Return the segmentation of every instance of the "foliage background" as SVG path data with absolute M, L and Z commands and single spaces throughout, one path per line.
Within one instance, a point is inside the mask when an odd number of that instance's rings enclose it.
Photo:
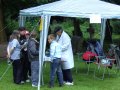
M 49 3 L 55 1 L 59 1 L 57 0 L 17 0 L 12 2 L 9 0 L 2 0 L 3 4 L 3 11 L 5 27 L 7 27 L 6 29 L 6 33 L 8 37 L 12 32 L 15 29 L 17 29 L 19 24 L 18 23 L 19 10 L 27 8 L 32 7 L 43 4 Z M 66 28 L 68 33 L 71 35 L 72 35 L 72 32 L 71 32 L 73 29 L 72 25 L 73 26 L 72 22 L 70 18 L 65 18 L 65 21 L 62 23 L 64 28 Z M 27 29 L 31 31 L 35 25 L 39 20 L 34 18 L 35 19 L 31 18 L 33 19 L 28 18 L 28 23 L 27 21 L 26 27 L 29 28 Z M 120 24 L 119 26 L 120 21 L 118 20 L 111 20 L 111 23 L 113 27 L 113 31 L 116 33 L 120 33 Z M 89 21 L 85 19 L 80 19 L 81 29 L 84 33 L 85 32 L 87 27 L 88 27 L 88 23 Z M 120 1 L 118 0 L 105 0 L 105 1 L 117 4 L 120 4 Z M 99 25 L 95 26 L 97 25 L 94 25 L 96 29 L 96 30 L 100 29 Z M 54 22 L 59 22 L 56 20 L 54 20 Z M 60 23 L 56 23 L 54 24 L 58 24 Z M 7 7 L 9 8 L 6 8 Z

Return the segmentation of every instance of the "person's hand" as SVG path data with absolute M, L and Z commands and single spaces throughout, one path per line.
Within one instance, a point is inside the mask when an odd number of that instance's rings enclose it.
M 8 58 L 10 58 L 10 55 L 8 54 L 5 56 Z

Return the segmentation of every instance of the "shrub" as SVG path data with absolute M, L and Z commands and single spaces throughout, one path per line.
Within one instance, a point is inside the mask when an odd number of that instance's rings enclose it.
M 113 32 L 119 34 L 120 34 L 120 21 L 118 20 L 113 20 L 111 23 L 111 24 L 113 28 Z

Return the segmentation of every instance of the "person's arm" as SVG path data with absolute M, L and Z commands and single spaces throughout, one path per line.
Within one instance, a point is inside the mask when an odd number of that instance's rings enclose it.
M 71 42 L 71 39 L 68 37 L 63 37 L 62 46 L 62 51 L 64 51 L 68 49 Z
M 70 42 L 66 42 L 68 43 L 64 43 L 62 47 L 62 51 L 66 51 L 68 48 L 70 44 Z
M 8 43 L 7 50 L 7 58 L 10 58 L 10 48 Z
M 7 50 L 7 54 L 8 54 L 7 56 L 9 59 L 14 50 L 17 45 L 17 41 L 18 42 L 15 38 L 12 42 L 13 43 L 11 47 L 8 45 Z
M 15 48 L 16 47 L 13 47 L 9 49 L 10 55 L 12 54 Z
M 55 53 L 55 45 L 51 44 L 50 47 L 50 56 L 51 60 L 53 60 Z

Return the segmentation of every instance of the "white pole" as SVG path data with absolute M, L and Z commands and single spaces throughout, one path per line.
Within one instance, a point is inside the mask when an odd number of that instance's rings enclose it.
M 20 15 L 19 18 L 19 27 L 21 27 L 25 26 L 26 16 L 24 16 Z
M 43 31 L 44 31 L 43 26 L 42 26 L 42 31 L 40 32 L 40 45 L 39 45 L 39 81 L 38 81 L 38 90 L 40 90 L 40 86 L 41 86 L 41 68 L 42 66 L 41 66 L 41 61 L 43 57 L 43 40 L 45 39 L 43 37 L 44 37 Z M 44 24 L 44 16 L 43 15 L 41 16 L 42 19 Z M 43 24 L 42 25 L 43 25 Z
M 43 79 L 43 62 L 45 55 L 45 51 L 47 38 L 48 32 L 50 21 L 50 16 L 46 15 L 42 15 L 41 17 L 43 22 L 42 26 L 42 30 L 40 34 L 40 41 L 39 54 L 39 79 L 38 86 L 38 90 L 40 90 L 41 82 L 42 80 L 42 86 L 44 84 Z
M 43 76 L 43 69 L 44 71 L 43 66 L 44 61 L 43 61 L 45 57 L 45 52 L 47 40 L 48 32 L 50 21 L 50 16 L 46 15 L 44 17 L 44 22 L 45 20 L 43 27 L 44 25 L 44 38 L 43 51 L 43 59 L 41 60 L 42 62 L 41 61 L 42 68 L 41 66 L 42 71 L 41 72 L 41 76 L 42 80 L 41 81 L 42 85 L 44 85 Z
M 100 41 L 102 48 L 103 46 L 105 36 L 105 32 L 106 24 L 106 19 L 102 19 L 101 24 L 101 35 L 100 33 L 101 37 Z

